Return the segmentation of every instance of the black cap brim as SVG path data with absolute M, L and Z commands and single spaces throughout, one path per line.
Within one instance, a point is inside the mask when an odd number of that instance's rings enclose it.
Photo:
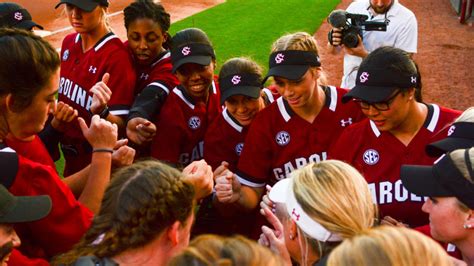
M 185 64 L 189 63 L 193 63 L 205 66 L 210 65 L 212 61 L 212 57 L 211 56 L 203 55 L 195 55 L 197 56 L 192 56 L 184 57 L 180 59 L 175 62 L 173 62 L 173 66 L 172 71 L 174 73 L 176 72 L 178 68 Z
M 51 200 L 49 196 L 17 196 L 14 202 L 14 206 L 11 206 L 11 210 L 3 216 L 0 216 L 0 223 L 11 223 L 26 222 L 35 221 L 43 218 L 49 214 L 52 205 Z
M 19 23 L 14 27 L 16 27 L 27 30 L 31 30 L 34 27 L 36 27 L 42 30 L 45 29 L 42 26 L 30 20 L 26 20 Z
M 90 12 L 94 10 L 99 4 L 100 3 L 92 1 L 76 0 L 61 0 L 55 7 L 55 9 L 59 7 L 62 4 L 70 4 L 75 6 L 87 12 Z
M 270 68 L 269 71 L 263 80 L 263 84 L 269 77 L 274 76 L 285 78 L 291 80 L 297 80 L 301 78 L 307 71 L 310 67 L 309 65 L 281 65 Z
M 401 166 L 401 179 L 403 184 L 407 190 L 419 196 L 438 197 L 449 197 L 454 195 L 447 190 L 438 182 L 434 175 L 432 166 L 405 165 Z
M 457 149 L 465 149 L 469 148 L 474 147 L 474 139 L 458 138 L 452 137 L 448 137 L 446 138 L 441 140 L 430 144 L 426 146 L 426 151 L 429 156 L 436 157 L 440 156 L 445 153 L 453 151 Z
M 224 101 L 228 99 L 230 97 L 236 95 L 242 95 L 257 99 L 260 97 L 260 93 L 261 89 L 260 87 L 250 86 L 240 86 L 238 87 L 233 87 L 225 90 L 221 90 L 221 104 L 224 104 Z
M 354 98 L 363 100 L 370 103 L 374 103 L 381 102 L 389 98 L 397 88 L 393 87 L 381 87 L 369 86 L 357 85 L 342 97 L 342 102 L 345 103 Z

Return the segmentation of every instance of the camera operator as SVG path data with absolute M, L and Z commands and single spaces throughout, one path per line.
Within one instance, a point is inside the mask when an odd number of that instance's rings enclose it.
M 355 80 L 358 68 L 363 59 L 372 51 L 381 46 L 392 46 L 406 51 L 412 54 L 417 52 L 417 21 L 413 12 L 401 4 L 396 0 L 360 0 L 352 2 L 346 10 L 348 13 L 357 14 L 363 14 L 369 16 L 367 21 L 384 22 L 387 24 L 386 31 L 362 31 L 363 37 L 359 36 L 359 41 L 356 47 L 350 48 L 344 45 L 341 40 L 342 34 L 340 28 L 333 28 L 329 37 L 330 39 L 332 34 L 332 45 L 329 41 L 328 46 L 332 54 L 337 54 L 344 50 L 344 70 L 342 80 L 341 87 L 350 89 L 355 86 Z

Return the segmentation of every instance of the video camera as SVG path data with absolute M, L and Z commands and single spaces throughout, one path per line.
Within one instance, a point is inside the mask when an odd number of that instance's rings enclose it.
M 328 18 L 328 22 L 335 28 L 342 28 L 342 38 L 341 42 L 347 47 L 352 48 L 356 47 L 358 44 L 358 35 L 362 37 L 362 31 L 386 31 L 388 21 L 386 18 L 384 22 L 366 21 L 369 17 L 367 15 L 359 14 L 355 14 L 349 13 L 343 10 L 335 10 L 330 13 Z M 331 30 L 328 35 L 329 42 L 332 44 L 332 35 L 333 31 Z

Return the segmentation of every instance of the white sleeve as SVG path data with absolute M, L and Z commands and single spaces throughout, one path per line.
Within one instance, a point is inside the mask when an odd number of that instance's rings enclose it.
M 394 46 L 397 48 L 403 49 L 407 52 L 412 53 L 416 53 L 417 51 L 417 44 L 418 30 L 416 17 L 414 15 L 410 17 L 409 17 L 406 23 L 404 23 L 404 27 L 401 28 L 396 39 Z

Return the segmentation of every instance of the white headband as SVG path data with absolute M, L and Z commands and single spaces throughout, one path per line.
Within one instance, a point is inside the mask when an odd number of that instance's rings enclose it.
M 323 242 L 330 241 L 342 241 L 342 238 L 338 235 L 329 231 L 320 224 L 313 219 L 307 214 L 304 211 L 297 201 L 294 195 L 293 188 L 293 176 L 282 180 L 275 184 L 270 192 L 269 197 L 273 202 L 284 203 L 286 204 L 286 208 L 288 213 L 292 219 L 303 231 L 311 237 L 315 239 Z

